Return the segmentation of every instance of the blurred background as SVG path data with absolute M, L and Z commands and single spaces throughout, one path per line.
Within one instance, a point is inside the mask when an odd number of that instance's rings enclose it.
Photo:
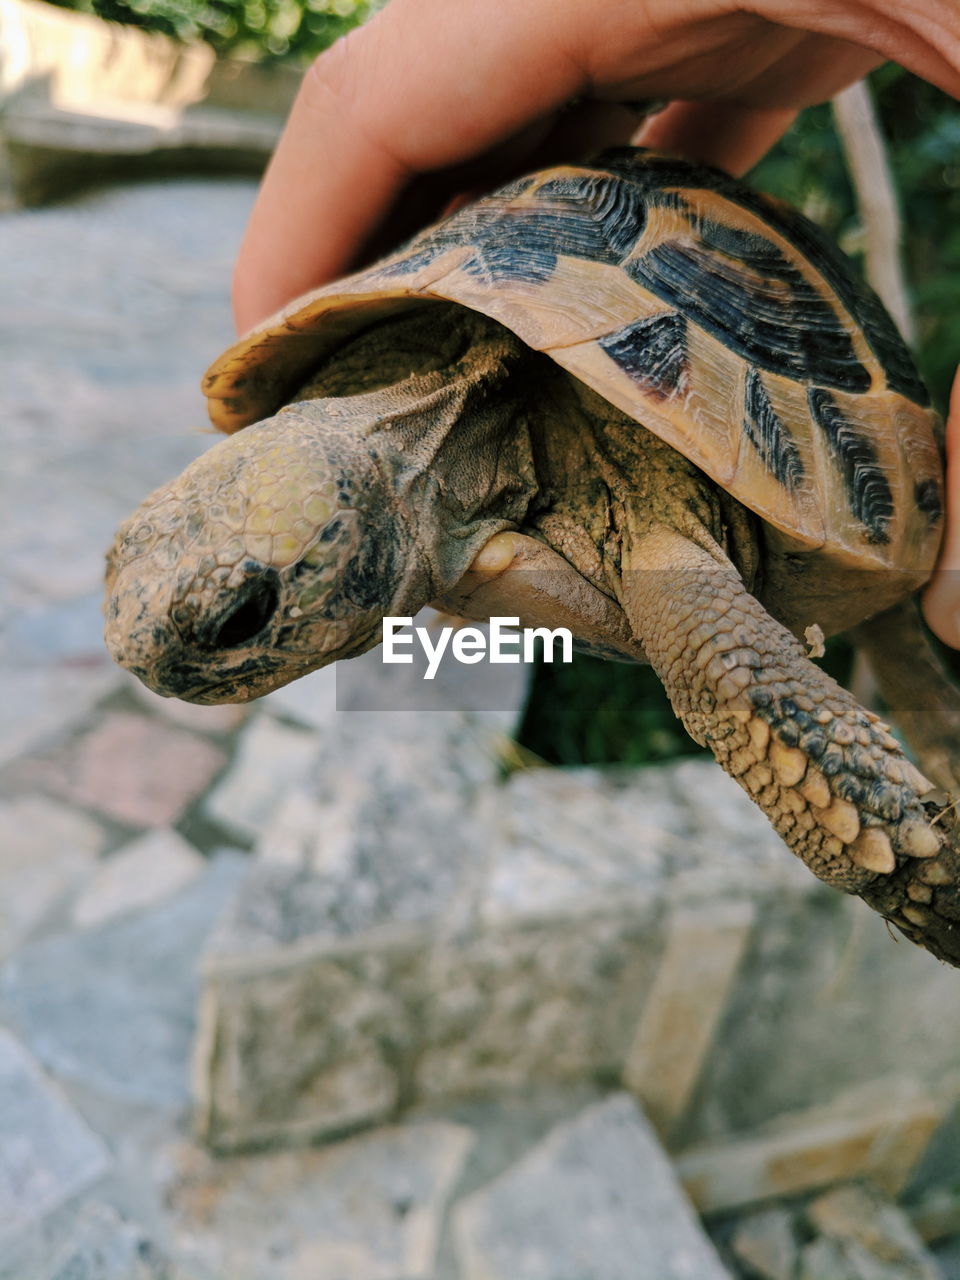
M 956 975 L 889 935 L 861 903 L 825 890 L 791 859 L 754 808 L 684 734 L 650 671 L 586 658 L 521 674 L 496 711 L 348 712 L 330 669 L 247 707 L 196 708 L 155 698 L 108 663 L 100 642 L 101 558 L 119 518 L 210 443 L 197 383 L 205 365 L 230 341 L 229 273 L 257 180 L 306 62 L 378 7 L 344 0 L 0 1 L 0 408 L 6 444 L 0 486 L 0 1280 L 532 1280 L 958 1280 L 960 1276 L 960 995 Z M 960 116 L 957 103 L 891 64 L 869 78 L 901 210 L 905 272 L 921 368 L 941 408 L 960 352 Z M 863 268 L 867 234 L 831 104 L 808 111 L 749 180 L 802 208 Z M 852 655 L 832 643 L 824 665 L 846 679 Z M 357 687 L 377 681 L 376 659 L 354 663 Z
M 939 90 L 891 63 L 869 77 L 908 231 L 903 244 L 904 268 L 911 292 L 918 363 L 938 405 L 944 409 L 960 346 L 960 311 L 955 304 L 960 283 L 960 115 L 955 102 Z M 520 736 L 524 746 L 551 763 L 647 762 L 698 753 L 669 710 L 656 677 L 648 669 L 618 668 L 580 656 L 572 667 L 540 668 Z M 367 19 L 381 5 L 340 0 L 195 0 L 55 0 L 64 6 L 186 40 L 205 40 L 220 54 L 263 63 L 282 63 L 300 69 L 338 37 Z M 748 178 L 756 185 L 793 203 L 830 232 L 862 271 L 863 229 L 831 108 L 826 104 L 803 113 L 792 130 Z M 843 643 L 833 645 L 828 666 L 841 679 L 849 675 L 850 655 Z

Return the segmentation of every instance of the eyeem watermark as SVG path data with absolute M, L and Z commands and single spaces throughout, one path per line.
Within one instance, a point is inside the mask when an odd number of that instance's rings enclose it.
M 475 626 L 432 628 L 412 625 L 413 619 L 409 617 L 384 617 L 382 659 L 385 664 L 413 664 L 413 646 L 418 641 L 428 660 L 423 679 L 433 680 L 447 650 L 455 661 L 465 665 L 473 665 L 486 660 L 493 664 L 513 664 L 534 662 L 536 642 L 540 640 L 543 646 L 542 657 L 547 662 L 554 661 L 554 647 L 559 640 L 562 663 L 571 663 L 573 655 L 573 637 L 569 629 L 538 627 L 519 629 L 519 617 L 490 617 L 487 631 Z

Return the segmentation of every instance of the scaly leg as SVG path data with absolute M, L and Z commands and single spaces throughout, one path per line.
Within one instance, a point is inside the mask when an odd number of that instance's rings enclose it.
M 954 809 L 923 802 L 933 787 L 904 755 L 885 725 L 808 659 L 800 643 L 747 592 L 735 568 L 717 547 L 708 549 L 671 528 L 657 525 L 639 532 L 625 530 L 622 566 L 622 603 L 637 637 L 664 683 L 675 710 L 694 739 L 712 749 L 719 763 L 754 799 L 789 846 L 820 879 L 846 892 L 858 894 L 914 941 L 942 959 L 960 967 L 960 828 Z

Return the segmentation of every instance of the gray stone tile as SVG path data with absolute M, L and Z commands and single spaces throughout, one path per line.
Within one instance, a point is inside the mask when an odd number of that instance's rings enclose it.
M 238 1280 L 429 1280 L 433 1273 L 443 1212 L 474 1138 L 468 1128 L 434 1120 L 386 1128 L 318 1150 L 296 1151 L 215 1161 L 195 1147 L 181 1146 L 166 1197 L 177 1254 L 187 1265 L 200 1264 L 215 1276 Z
M 12 1035 L 0 1027 L 0 1259 L 4 1244 L 65 1202 L 106 1172 L 110 1161 L 105 1147 Z
M 0 1008 L 42 1062 L 64 1078 L 117 1097 L 175 1107 L 184 1106 L 188 1096 L 188 1069 L 198 988 L 196 963 L 212 926 L 243 869 L 242 856 L 226 854 L 218 856 L 199 880 L 176 897 L 156 907 L 97 928 L 50 938 L 24 948 L 9 961 L 0 979 Z
M 66 666 L 29 667 L 0 666 L 0 766 L 6 765 L 25 753 L 42 747 L 64 735 L 88 717 L 98 703 L 119 685 L 119 673 L 106 664 L 77 670 Z
M 48 797 L 40 795 L 25 795 L 0 804 L 0 961 L 26 938 L 35 927 L 93 872 L 106 839 L 104 829 L 87 815 Z
M 806 1214 L 809 1224 L 818 1232 L 848 1249 L 852 1246 L 870 1257 L 879 1276 L 889 1276 L 889 1280 L 939 1280 L 936 1263 L 904 1212 L 893 1201 L 867 1185 L 845 1185 L 823 1194 L 807 1205 Z
M 201 874 L 205 864 L 199 852 L 173 828 L 156 828 L 118 850 L 102 863 L 73 903 L 70 917 L 79 927 L 91 927 L 154 905 L 181 891 Z
M 677 1156 L 677 1172 L 693 1201 L 702 1212 L 718 1212 L 783 1196 L 798 1195 L 852 1179 L 867 1179 L 889 1194 L 899 1194 L 944 1116 L 945 1104 L 909 1077 L 870 1080 L 841 1094 L 829 1091 L 828 1100 L 780 1116 L 767 1127 L 754 1128 L 722 1140 L 682 1149 Z
M 289 718 L 316 731 L 328 732 L 338 718 L 337 707 L 337 696 L 338 670 L 336 664 L 311 673 L 304 677 L 266 695 L 262 704 L 275 715 Z
M 120 1216 L 112 1206 L 94 1199 L 85 1200 L 45 1222 L 14 1245 L 6 1256 L 0 1259 L 0 1280 L 188 1280 L 183 1272 L 173 1267 L 142 1229 Z
M 798 893 L 776 893 L 759 909 L 758 920 L 703 1078 L 710 1083 L 697 1094 L 679 1142 L 753 1131 L 778 1116 L 831 1100 L 870 1081 L 902 1076 L 949 1098 L 948 1081 L 956 1078 L 957 1059 L 956 1028 L 960 1019 L 960 985 L 948 967 L 929 963 L 921 949 L 898 945 L 861 900 L 836 894 L 816 882 L 785 848 L 781 859 L 794 863 L 807 879 Z M 951 1164 L 960 1170 L 955 1150 Z
M 204 800 L 205 814 L 229 831 L 246 839 L 254 839 L 261 834 L 286 790 L 294 786 L 306 776 L 316 761 L 321 746 L 315 736 L 302 729 L 281 724 L 268 715 L 260 714 L 255 717 L 242 733 L 237 753 L 227 773 Z
M 463 899 L 470 897 L 490 837 L 472 813 L 478 788 L 497 777 L 497 736 L 477 717 L 454 711 L 421 718 L 414 713 L 344 713 L 334 733 L 319 737 L 262 718 L 247 730 L 236 763 L 211 798 L 206 810 L 221 822 L 261 831 L 258 861 L 216 945 L 222 954 L 292 943 L 302 938 L 344 940 L 381 927 L 451 924 Z
M 702 1229 L 675 1178 L 667 1158 L 635 1103 L 622 1094 L 585 1110 L 578 1118 L 553 1130 L 540 1145 L 489 1186 L 460 1202 L 454 1211 L 454 1234 L 462 1280 L 539 1280 L 623 1280 L 729 1280 L 729 1275 Z
M 20 612 L 5 629 L 0 644 L 0 657 L 6 663 L 38 665 L 49 662 L 67 662 L 73 666 L 108 665 L 109 659 L 102 642 L 103 614 L 102 589 L 82 596 L 53 603 L 44 608 L 36 608 Z
M 298 954 L 299 963 L 276 964 L 276 957 L 268 957 L 265 967 L 249 974 L 208 973 L 201 1007 L 194 1066 L 195 1129 L 214 1148 L 227 1150 L 285 1140 L 305 1140 L 387 1120 L 401 1101 L 400 1064 L 413 1056 L 415 1025 L 402 988 L 421 989 L 422 953 L 414 943 L 380 938 L 378 948 L 355 954 Z
M 556 1084 L 618 1077 L 657 967 L 663 939 L 654 901 L 633 900 L 623 909 L 579 915 L 574 924 L 568 915 L 526 922 L 513 929 L 493 930 L 432 946 L 419 984 L 421 993 L 411 986 L 408 1003 L 420 1013 L 416 1023 L 421 1043 L 411 1066 L 416 1096 L 430 1100 L 500 1094 L 544 1083 Z
M 731 1247 L 736 1259 L 747 1267 L 748 1274 L 755 1273 L 759 1280 L 795 1280 L 799 1251 L 798 1235 L 793 1214 L 783 1207 L 774 1206 L 749 1215 L 738 1223 L 731 1239 Z

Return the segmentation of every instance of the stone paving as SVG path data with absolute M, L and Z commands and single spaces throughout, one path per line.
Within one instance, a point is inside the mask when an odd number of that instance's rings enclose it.
M 888 937 L 873 915 L 810 882 L 739 793 L 709 763 L 691 762 L 648 772 L 525 770 L 502 776 L 523 679 L 505 691 L 500 712 L 346 710 L 327 672 L 245 708 L 194 708 L 153 697 L 109 664 L 99 640 L 102 554 L 120 517 L 207 444 L 197 375 L 228 338 L 227 273 L 253 190 L 248 181 L 173 181 L 100 191 L 57 207 L 0 218 L 0 401 L 6 445 L 0 487 L 0 1278 L 17 1280 L 677 1280 L 739 1275 L 784 1280 L 935 1276 L 933 1257 L 890 1201 L 844 1201 L 757 1223 L 743 1206 L 787 1194 L 804 1203 L 825 1185 L 865 1177 L 906 1201 L 924 1238 L 942 1240 L 940 1276 L 960 1276 L 951 1234 L 960 1230 L 957 1038 L 960 998 L 954 974 Z M 710 1216 L 711 1244 L 689 1202 Z

